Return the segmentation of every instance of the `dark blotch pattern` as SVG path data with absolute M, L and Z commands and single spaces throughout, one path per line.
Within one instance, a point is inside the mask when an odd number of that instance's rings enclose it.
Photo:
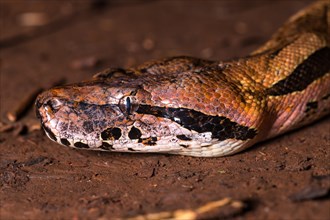
M 312 110 L 316 110 L 318 107 L 318 102 L 316 101 L 312 101 L 314 102 L 308 102 L 306 105 L 305 113 L 307 113 L 311 111 Z
M 193 140 L 185 135 L 177 135 L 176 137 L 181 140 L 189 141 Z
M 136 151 L 132 148 L 128 148 L 128 151 Z
M 114 149 L 112 145 L 106 142 L 102 142 L 102 145 L 99 147 L 105 150 L 113 150 Z
M 200 133 L 207 132 L 212 132 L 212 138 L 216 138 L 219 140 L 233 139 L 242 140 L 252 139 L 257 135 L 257 131 L 255 129 L 247 127 L 231 121 L 228 118 L 219 116 L 210 116 L 194 110 L 183 108 L 169 108 L 161 107 L 146 105 L 140 105 L 136 113 L 145 114 L 149 114 L 169 119 L 175 122 L 174 118 L 179 118 L 180 120 L 179 124 L 184 127 L 190 130 L 194 130 Z
M 156 145 L 157 137 L 150 137 L 146 138 L 139 138 L 138 143 L 142 143 L 142 144 L 151 146 Z
M 66 146 L 70 146 L 70 142 L 66 139 L 65 138 L 61 138 L 60 140 L 62 144 Z
M 296 68 L 289 76 L 273 85 L 272 87 L 268 89 L 267 93 L 272 96 L 279 96 L 289 94 L 298 91 L 302 91 L 306 88 L 315 80 L 330 72 L 330 47 L 325 47 L 316 51 L 312 54 L 304 61 L 299 65 Z
M 90 147 L 86 144 L 81 142 L 78 142 L 74 143 L 74 146 L 78 148 L 88 148 Z
M 141 131 L 137 128 L 133 126 L 129 132 L 128 136 L 129 136 L 130 139 L 139 139 L 142 135 Z
M 121 135 L 121 129 L 116 127 L 112 127 L 114 128 L 109 128 L 105 130 L 101 133 L 101 138 L 104 140 L 117 140 L 121 137 L 122 133 Z
M 43 124 L 42 126 L 43 128 L 50 138 L 51 139 L 54 141 L 56 141 L 56 137 L 52 131 L 51 133 L 51 130 L 45 126 Z
M 185 148 L 189 148 L 190 145 L 186 145 L 180 144 L 181 147 Z
M 326 99 L 330 98 L 330 93 L 326 95 L 321 98 L 323 100 L 328 100 Z
M 203 148 L 211 147 L 213 145 L 211 144 L 207 145 L 200 146 Z

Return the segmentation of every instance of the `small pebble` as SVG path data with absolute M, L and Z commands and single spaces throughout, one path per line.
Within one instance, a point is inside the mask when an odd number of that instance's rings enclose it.
M 101 61 L 97 58 L 93 56 L 89 57 L 87 57 L 85 58 L 79 59 L 72 61 L 71 66 L 72 69 L 76 69 L 80 70 L 93 68 L 93 67 L 97 66 L 100 62 Z
M 206 48 L 202 50 L 201 53 L 202 57 L 206 59 L 210 58 L 213 54 L 213 50 L 210 48 Z
M 142 45 L 145 50 L 152 50 L 154 48 L 155 44 L 153 40 L 149 38 L 146 38 L 143 42 L 143 43 Z
M 18 19 L 20 24 L 23 26 L 31 27 L 32 26 L 41 26 L 45 25 L 48 21 L 48 18 L 46 14 L 45 13 L 37 12 L 25 12 L 27 13 L 20 14 Z
M 248 28 L 246 23 L 241 21 L 239 22 L 237 22 L 234 27 L 236 33 L 240 34 L 244 34 L 247 33 Z

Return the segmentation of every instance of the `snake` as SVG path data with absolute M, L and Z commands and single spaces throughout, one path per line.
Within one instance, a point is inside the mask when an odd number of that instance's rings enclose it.
M 72 84 L 59 86 L 43 91 L 36 99 L 36 113 L 47 136 L 60 144 L 74 148 L 114 152 L 157 153 L 176 154 L 197 157 L 215 157 L 232 155 L 260 142 L 301 127 L 328 115 L 330 111 L 330 46 L 329 42 L 330 2 L 322 0 L 313 3 L 292 16 L 272 35 L 268 41 L 247 56 L 226 61 L 214 61 L 186 56 L 179 56 L 149 61 L 131 68 L 109 68 L 94 75 L 92 79 Z

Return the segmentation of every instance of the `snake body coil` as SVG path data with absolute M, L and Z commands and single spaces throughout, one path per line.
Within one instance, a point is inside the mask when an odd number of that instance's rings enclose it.
M 94 76 L 92 80 L 51 89 L 40 94 L 36 102 L 37 114 L 47 135 L 53 140 L 67 146 L 96 150 L 128 152 L 156 152 L 207 157 L 229 155 L 245 149 L 257 142 L 305 125 L 330 113 L 330 52 L 329 39 L 330 5 L 328 1 L 320 1 L 308 7 L 292 17 L 284 26 L 279 29 L 267 43 L 247 57 L 225 62 L 203 60 L 189 57 L 174 57 L 145 63 L 133 69 L 109 69 Z

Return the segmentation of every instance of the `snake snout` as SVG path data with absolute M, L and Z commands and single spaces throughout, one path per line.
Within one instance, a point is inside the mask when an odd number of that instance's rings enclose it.
M 36 116 L 43 122 L 45 122 L 51 120 L 59 109 L 64 105 L 64 101 L 57 97 L 55 97 L 47 96 L 46 92 L 42 93 L 37 97 L 35 104 L 36 106 Z

